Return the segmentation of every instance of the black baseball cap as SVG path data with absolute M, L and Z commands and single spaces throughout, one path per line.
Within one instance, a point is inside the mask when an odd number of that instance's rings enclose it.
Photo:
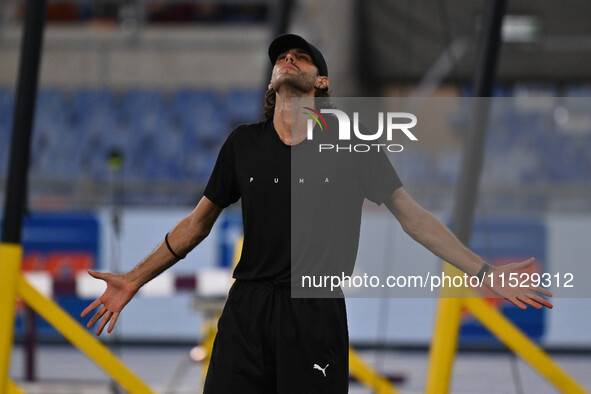
M 328 76 L 328 70 L 326 62 L 321 52 L 316 47 L 309 43 L 303 37 L 293 34 L 283 34 L 276 37 L 269 45 L 268 53 L 272 64 L 275 64 L 277 57 L 281 54 L 291 49 L 295 48 L 302 49 L 309 53 L 315 65 L 317 66 L 320 76 Z

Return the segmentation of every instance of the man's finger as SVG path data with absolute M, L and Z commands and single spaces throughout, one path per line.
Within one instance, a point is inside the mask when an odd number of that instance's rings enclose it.
M 87 326 L 87 328 L 91 328 L 96 322 L 98 320 L 107 312 L 107 308 L 105 307 L 103 307 L 96 313 L 88 323 Z
M 526 309 L 527 309 L 526 305 L 521 302 L 521 301 L 516 298 L 508 298 L 507 300 L 509 301 L 521 309 L 525 310 Z
M 536 259 L 533 257 L 532 257 L 527 260 L 520 263 L 520 269 L 526 268 L 530 266 L 535 263 Z
M 113 314 L 112 312 L 108 311 L 104 318 L 102 320 L 98 328 L 97 329 L 96 334 L 97 336 L 101 334 L 105 326 L 109 321 L 111 318 Z
M 553 304 L 547 300 L 534 294 L 533 294 L 529 297 L 533 300 L 550 309 L 554 308 L 553 307 Z
M 106 273 L 102 273 L 97 271 L 91 270 L 89 269 L 87 272 L 93 277 L 97 279 L 105 280 L 107 275 Z
M 88 313 L 95 309 L 102 304 L 102 301 L 98 298 L 85 308 L 81 314 L 81 317 L 85 317 Z
M 107 332 L 110 333 L 113 329 L 120 313 L 121 312 L 115 312 L 112 317 L 111 322 L 108 328 Z
M 524 303 L 533 307 L 537 309 L 542 309 L 542 306 L 538 303 L 536 302 L 532 299 L 528 297 L 520 297 L 520 300 Z

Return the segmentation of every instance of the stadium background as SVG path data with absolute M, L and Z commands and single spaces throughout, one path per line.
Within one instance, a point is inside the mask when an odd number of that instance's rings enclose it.
M 30 166 L 29 213 L 24 235 L 25 249 L 24 271 L 48 271 L 55 280 L 66 281 L 89 266 L 122 271 L 132 268 L 199 199 L 221 144 L 235 125 L 260 119 L 269 68 L 266 49 L 279 17 L 276 3 L 250 0 L 220 1 L 62 1 L 49 3 Z M 518 247 L 528 242 L 537 245 L 533 252 L 551 266 L 562 267 L 565 261 L 582 263 L 591 251 L 587 241 L 591 228 L 591 115 L 591 69 L 585 66 L 591 59 L 591 30 L 587 22 L 591 5 L 577 1 L 509 1 L 495 95 L 516 102 L 497 114 L 488 136 L 477 214 L 476 249 L 486 255 L 507 259 L 527 253 Z M 429 94 L 448 98 L 470 96 L 483 5 L 482 1 L 300 1 L 293 2 L 288 31 L 301 34 L 322 49 L 330 66 L 331 88 L 333 96 L 399 96 Z M 467 115 L 459 113 L 421 138 L 421 146 L 393 161 L 408 190 L 420 203 L 446 221 L 450 218 Z M 375 349 L 426 351 L 431 338 L 436 299 L 402 300 L 352 300 L 348 303 L 352 344 Z M 138 299 L 128 306 L 117 335 L 120 345 L 162 345 L 190 349 L 199 339 L 201 316 L 192 310 L 190 293 Z M 549 350 L 583 353 L 591 349 L 589 300 L 555 299 L 556 310 L 517 316 L 525 330 Z M 0 181 L 5 182 L 20 44 L 23 2 L 5 0 L 0 7 Z M 174 267 L 174 272 L 187 273 L 229 264 L 232 245 L 241 231 L 237 206 L 225 212 L 209 239 L 184 262 Z M 439 262 L 407 239 L 397 227 L 387 227 L 396 242 L 395 261 L 418 261 L 429 267 Z M 504 350 L 467 317 L 461 343 L 463 349 Z M 89 301 L 70 294 L 54 296 L 74 316 Z M 38 321 L 37 337 L 40 344 L 63 341 L 51 328 Z M 502 252 L 501 234 L 512 231 L 518 239 L 516 249 Z M 24 338 L 24 310 L 17 317 L 17 346 Z M 364 226 L 372 225 L 388 226 L 370 212 Z M 381 262 L 387 256 L 363 249 L 359 251 Z M 23 377 L 22 367 L 14 364 L 14 375 Z M 501 305 L 510 316 L 514 311 L 506 305 Z

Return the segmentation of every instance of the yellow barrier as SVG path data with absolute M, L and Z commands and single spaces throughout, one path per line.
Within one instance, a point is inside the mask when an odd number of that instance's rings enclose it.
M 449 392 L 453 363 L 457 348 L 457 341 L 462 309 L 465 308 L 471 313 L 493 334 L 513 351 L 518 354 L 535 369 L 561 391 L 568 393 L 587 393 L 583 388 L 530 339 L 498 311 L 491 306 L 473 290 L 468 288 L 454 289 L 457 298 L 441 298 L 439 302 L 430 354 L 429 367 L 425 392 L 431 394 L 444 394 Z M 447 265 L 446 274 L 457 275 L 460 271 L 451 266 Z M 448 291 L 442 293 L 442 297 L 451 297 L 455 293 Z
M 551 358 L 509 321 L 495 309 L 481 298 L 464 298 L 463 303 L 469 312 L 473 314 L 486 328 L 505 344 L 514 352 L 518 354 L 543 376 L 560 390 L 565 393 L 587 393 L 580 385 L 554 362 Z
M 0 288 L 0 348 L 0 394 L 23 392 L 20 388 L 9 380 L 10 355 L 12 349 L 16 295 L 22 296 L 24 301 L 71 342 L 86 354 L 108 373 L 111 377 L 130 393 L 152 393 L 152 390 L 135 375 L 103 345 L 83 328 L 71 317 L 52 301 L 46 298 L 30 285 L 19 272 L 20 263 L 22 258 L 22 247 L 18 244 L 10 244 L 2 243 L 0 247 L 0 277 L 2 281 Z
M 22 275 L 18 275 L 18 291 L 24 301 L 66 338 L 70 342 L 77 347 L 98 365 L 126 390 L 131 393 L 152 393 L 153 391 L 144 383 L 102 344 L 77 323 L 73 318 L 52 301 L 46 298 L 30 285 Z
M 350 373 L 360 382 L 371 388 L 374 393 L 381 394 L 396 394 L 398 393 L 391 382 L 374 371 L 368 366 L 354 350 L 350 346 L 349 351 L 349 363 Z
M 13 382 L 9 380 L 8 385 L 8 393 L 11 394 L 26 394 L 26 392 Z
M 22 246 L 17 244 L 0 243 L 0 278 L 2 278 L 2 282 L 0 286 L 0 393 L 5 394 L 8 392 L 10 359 L 13 342 L 13 338 L 15 307 L 17 288 L 17 278 L 19 271 L 22 254 Z

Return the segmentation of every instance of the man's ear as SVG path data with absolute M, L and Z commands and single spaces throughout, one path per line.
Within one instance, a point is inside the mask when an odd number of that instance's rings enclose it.
M 328 88 L 329 84 L 329 80 L 328 77 L 324 76 L 318 76 L 316 82 L 315 87 L 319 89 L 323 89 Z

